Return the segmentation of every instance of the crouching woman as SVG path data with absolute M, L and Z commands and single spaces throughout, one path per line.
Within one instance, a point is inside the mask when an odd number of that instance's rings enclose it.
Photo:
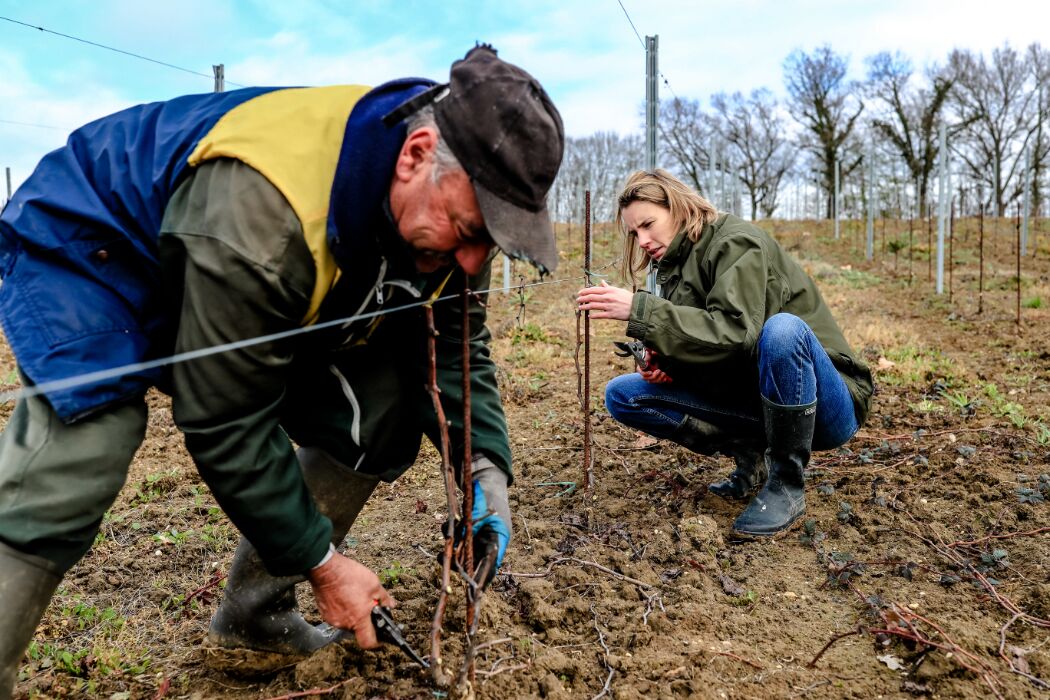
M 623 276 L 634 284 L 650 262 L 655 263 L 659 294 L 623 289 L 604 283 L 578 291 L 577 304 L 593 318 L 626 321 L 626 334 L 645 345 L 645 362 L 636 373 L 616 377 L 606 387 L 606 405 L 611 415 L 624 424 L 704 454 L 722 453 L 735 459 L 735 469 L 725 480 L 709 485 L 709 491 L 725 498 L 745 499 L 761 487 L 732 526 L 735 534 L 746 537 L 774 536 L 790 527 L 805 511 L 803 474 L 813 450 L 828 450 L 848 442 L 868 415 L 873 389 L 871 372 L 853 353 L 812 279 L 769 233 L 730 214 L 719 214 L 709 202 L 665 170 L 650 170 L 631 174 L 618 199 L 617 223 L 624 235 Z

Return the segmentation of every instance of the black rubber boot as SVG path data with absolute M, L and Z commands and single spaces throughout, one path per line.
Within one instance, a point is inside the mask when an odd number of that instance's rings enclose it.
M 9 700 L 12 696 L 18 671 L 23 655 L 50 600 L 61 579 L 54 564 L 38 557 L 26 555 L 0 542 L 0 700 Z
M 766 469 L 763 457 L 764 448 L 760 439 L 751 439 L 724 431 L 719 427 L 695 417 L 687 414 L 671 436 L 671 440 L 699 454 L 709 455 L 722 454 L 732 458 L 735 463 L 735 469 L 726 479 L 709 485 L 707 490 L 723 498 L 742 499 L 766 479 Z
M 763 409 L 768 447 L 765 453 L 765 460 L 769 473 L 765 484 L 734 523 L 732 529 L 734 534 L 744 537 L 771 537 L 787 529 L 805 512 L 804 483 L 803 475 L 810 458 L 815 422 L 816 402 L 800 406 L 781 406 L 763 399 Z
M 712 483 L 708 487 L 709 492 L 723 498 L 741 500 L 748 497 L 752 491 L 765 481 L 768 474 L 764 458 L 764 450 L 758 445 L 753 442 L 740 442 L 733 445 L 728 445 L 719 451 L 733 458 L 736 467 L 724 480 Z
M 229 573 L 223 601 L 210 622 L 209 639 L 220 646 L 296 655 L 304 655 L 341 638 L 344 632 L 322 623 L 316 626 L 307 622 L 298 610 L 295 585 L 306 580 L 303 575 L 275 577 L 268 573 L 254 547 L 243 536 L 238 545 Z M 297 451 L 304 478 L 321 512 L 331 520 L 333 525 L 333 544 L 339 545 L 378 482 L 354 472 L 321 449 L 305 447 Z

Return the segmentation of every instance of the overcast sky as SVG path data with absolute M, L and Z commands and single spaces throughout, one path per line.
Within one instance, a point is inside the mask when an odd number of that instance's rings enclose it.
M 92 119 L 134 104 L 212 90 L 211 65 L 224 63 L 228 90 L 240 85 L 372 84 L 408 75 L 445 79 L 451 62 L 479 40 L 494 44 L 502 57 L 529 70 L 544 84 L 561 110 L 568 135 L 583 136 L 600 130 L 639 131 L 644 93 L 645 54 L 638 35 L 659 35 L 659 67 L 669 86 L 661 83 L 661 96 L 708 100 L 713 93 L 766 87 L 783 94 L 783 59 L 797 47 L 809 52 L 824 43 L 849 56 L 852 77 L 862 78 L 865 57 L 883 50 L 905 52 L 919 67 L 942 60 L 954 46 L 988 52 L 1006 42 L 1020 49 L 1046 35 L 1050 22 L 1050 2 L 1039 0 L 952 0 L 773 0 L 703 1 L 621 0 L 633 27 L 617 0 L 533 0 L 517 3 L 475 0 L 338 1 L 334 0 L 183 0 L 159 2 L 136 0 L 0 0 L 1 17 L 135 53 L 204 75 L 197 75 L 113 52 L 0 19 L 0 167 L 10 167 L 16 188 L 44 153 L 62 144 L 70 130 Z

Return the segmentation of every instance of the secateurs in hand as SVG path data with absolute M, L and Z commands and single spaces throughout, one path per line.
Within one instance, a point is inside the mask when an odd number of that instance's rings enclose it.
M 424 668 L 429 668 L 429 663 L 413 649 L 404 637 L 402 627 L 393 620 L 390 608 L 376 604 L 371 611 L 371 620 L 376 630 L 377 638 L 381 641 L 395 645 L 414 661 Z
M 638 340 L 628 342 L 614 341 L 614 346 L 620 350 L 614 353 L 621 357 L 633 357 L 636 364 L 640 369 L 647 369 L 649 364 L 646 357 L 646 349 L 643 343 Z

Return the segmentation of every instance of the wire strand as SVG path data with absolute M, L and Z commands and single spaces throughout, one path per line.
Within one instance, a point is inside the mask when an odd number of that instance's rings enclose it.
M 0 119 L 0 124 L 6 124 L 31 127 L 54 130 L 66 132 L 73 130 L 64 127 L 60 127 L 42 124 Z
M 623 11 L 626 18 L 644 50 L 646 48 L 645 43 L 627 10 L 623 4 L 622 0 L 617 0 L 618 3 Z M 671 93 L 673 97 L 677 100 L 679 99 L 663 72 L 658 70 L 658 76 L 662 79 L 664 84 Z
M 645 44 L 640 34 L 628 12 L 621 0 L 617 0 L 618 3 L 623 11 L 625 16 L 639 41 L 643 49 L 645 49 Z
M 4 16 L 0 16 L 0 20 L 4 20 L 19 25 L 82 43 L 167 67 L 201 77 L 212 79 L 214 76 L 189 69 L 176 65 L 110 46 L 27 23 Z M 238 87 L 246 87 L 231 81 L 223 81 L 227 84 Z
M 256 345 L 350 324 L 354 322 L 391 314 L 449 300 L 461 298 L 459 292 L 432 299 L 423 300 L 388 309 L 384 309 L 266 335 L 254 337 L 176 354 L 167 357 L 100 370 L 5 392 L 0 392 L 0 404 L 8 402 L 72 388 L 131 374 L 138 373 Z M 576 276 L 518 285 L 513 289 L 524 289 L 575 280 Z M 474 292 L 480 294 L 503 291 L 503 286 Z

